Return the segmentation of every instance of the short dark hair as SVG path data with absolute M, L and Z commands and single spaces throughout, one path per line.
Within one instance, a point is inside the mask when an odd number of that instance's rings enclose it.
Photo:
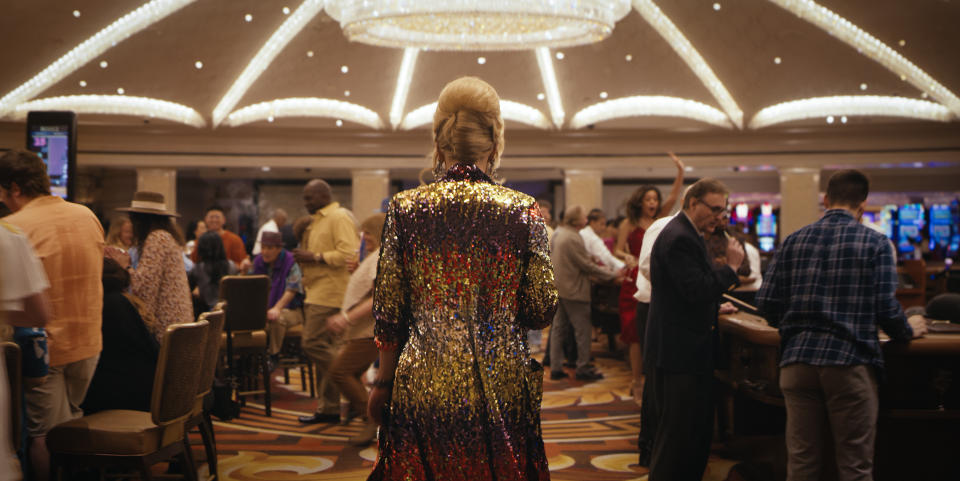
M 16 150 L 11 150 L 0 156 L 0 185 L 5 189 L 10 189 L 13 183 L 17 185 L 22 195 L 26 197 L 35 197 L 43 195 L 50 195 L 50 182 L 46 166 L 40 157 L 33 152 Z
M 595 209 L 591 209 L 587 215 L 588 222 L 593 222 L 600 219 L 605 219 L 605 214 L 603 210 L 598 208 L 593 208 Z
M 209 206 L 204 210 L 204 216 L 211 211 L 212 211 L 216 210 L 225 215 L 226 213 L 225 209 L 219 205 L 218 204 L 214 204 Z
M 687 208 L 691 199 L 701 200 L 704 196 L 713 193 L 720 194 L 725 196 L 729 196 L 729 191 L 725 185 L 717 179 L 711 178 L 703 178 L 691 185 L 688 189 L 684 197 L 683 205 L 683 209 Z
M 869 193 L 869 180 L 863 172 L 853 169 L 836 171 L 829 179 L 827 189 L 826 196 L 831 206 L 839 206 L 856 207 L 865 201 Z

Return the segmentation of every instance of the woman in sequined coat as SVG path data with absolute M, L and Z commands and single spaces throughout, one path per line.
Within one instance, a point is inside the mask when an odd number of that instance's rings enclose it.
M 542 367 L 529 357 L 526 334 L 529 329 L 541 329 L 550 323 L 558 302 L 545 227 L 534 199 L 526 195 L 501 186 L 492 180 L 503 149 L 503 124 L 497 95 L 493 88 L 478 78 L 466 77 L 451 82 L 442 90 L 434 118 L 434 169 L 438 182 L 399 193 L 391 200 L 386 220 L 374 294 L 375 338 L 380 351 L 380 368 L 369 402 L 370 417 L 380 424 L 379 459 L 369 480 L 549 480 L 549 474 L 541 434 Z

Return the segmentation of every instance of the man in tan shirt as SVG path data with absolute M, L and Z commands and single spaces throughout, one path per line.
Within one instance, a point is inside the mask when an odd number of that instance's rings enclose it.
M 339 422 L 339 392 L 330 376 L 329 367 L 336 356 L 341 336 L 328 327 L 327 318 L 339 312 L 350 276 L 345 263 L 356 256 L 359 248 L 359 237 L 353 216 L 337 202 L 333 202 L 330 186 L 322 179 L 313 179 L 304 188 L 304 206 L 313 218 L 304 235 L 302 247 L 293 251 L 294 257 L 300 265 L 303 275 L 303 285 L 306 292 L 304 311 L 304 326 L 302 338 L 302 349 L 317 365 L 317 373 L 320 397 L 315 413 L 310 416 L 300 416 L 301 423 Z
M 11 151 L 0 157 L 0 199 L 14 213 L 3 219 L 24 232 L 41 261 L 50 283 L 48 294 L 52 308 L 52 315 L 47 324 L 50 373 L 41 385 L 28 387 L 25 393 L 27 411 L 26 426 L 30 439 L 30 454 L 36 480 L 45 481 L 49 476 L 49 457 L 45 443 L 46 432 L 58 424 L 82 416 L 80 407 L 96 367 L 102 345 L 101 329 L 102 291 L 101 277 L 103 265 L 104 231 L 96 216 L 86 207 L 66 201 L 50 194 L 50 183 L 44 162 L 32 152 Z

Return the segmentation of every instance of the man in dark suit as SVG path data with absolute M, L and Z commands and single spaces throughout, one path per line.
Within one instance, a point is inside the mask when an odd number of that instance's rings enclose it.
M 744 252 L 736 240 L 730 239 L 727 249 L 727 265 L 717 267 L 707 255 L 703 235 L 717 228 L 726 209 L 728 189 L 715 179 L 703 179 L 690 186 L 684 198 L 683 211 L 666 225 L 654 244 L 650 268 L 652 290 L 644 351 L 648 377 L 646 383 L 647 389 L 652 389 L 653 407 L 659 420 L 652 451 L 650 481 L 670 481 L 701 480 L 705 468 L 711 442 L 713 426 L 713 377 L 717 314 L 722 294 L 738 284 L 736 270 L 744 260 Z

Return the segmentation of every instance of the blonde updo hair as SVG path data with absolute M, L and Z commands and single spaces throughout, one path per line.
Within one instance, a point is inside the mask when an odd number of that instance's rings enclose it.
M 440 156 L 466 164 L 475 164 L 483 159 L 483 154 L 493 149 L 494 151 L 487 174 L 495 178 L 504 146 L 504 130 L 500 107 L 500 99 L 494 88 L 484 81 L 475 77 L 462 77 L 447 84 L 441 92 L 433 122 L 434 149 L 432 155 L 433 170 L 436 178 L 440 178 L 446 173 Z

